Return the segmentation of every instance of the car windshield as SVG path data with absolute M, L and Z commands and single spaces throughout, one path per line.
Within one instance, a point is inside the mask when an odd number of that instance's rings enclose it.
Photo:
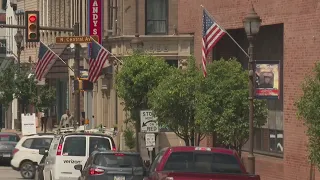
M 143 166 L 142 161 L 140 155 L 136 154 L 126 154 L 116 153 L 114 154 L 97 154 L 94 159 L 94 163 L 92 163 L 99 166 L 108 167 L 141 167 Z
M 242 171 L 238 161 L 233 155 L 224 154 L 220 153 L 204 152 L 173 152 L 168 159 L 164 167 L 164 171 L 176 171 L 187 172 L 210 173 L 234 173 L 238 174 L 242 173 Z
M 0 141 L 8 141 L 17 142 L 18 140 L 17 136 L 5 134 L 1 134 L 0 137 Z

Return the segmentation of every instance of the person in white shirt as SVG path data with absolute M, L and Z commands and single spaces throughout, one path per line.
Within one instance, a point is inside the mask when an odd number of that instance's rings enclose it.
M 70 109 L 67 109 L 65 114 L 62 115 L 59 125 L 60 128 L 69 127 L 73 125 L 73 120 L 74 118 L 71 114 L 69 110 Z

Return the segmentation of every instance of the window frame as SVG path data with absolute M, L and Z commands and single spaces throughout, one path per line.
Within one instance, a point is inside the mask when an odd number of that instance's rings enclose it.
M 166 11 L 166 16 L 165 20 L 154 20 L 148 19 L 148 1 L 158 1 L 156 0 L 145 0 L 145 34 L 148 35 L 167 35 L 169 32 L 169 0 L 162 0 L 167 4 L 165 5 Z M 147 26 L 149 21 L 165 21 L 166 25 L 165 31 L 166 31 L 165 33 L 149 32 L 148 30 L 148 26 Z
M 88 138 L 85 136 L 66 136 L 64 139 L 63 143 L 62 152 L 62 156 L 66 156 L 68 157 L 73 156 L 75 155 L 64 155 L 65 151 L 64 151 L 66 143 L 66 140 L 69 138 L 84 138 L 85 140 L 85 148 L 84 152 L 85 150 L 84 156 L 87 156 L 88 153 L 87 148 L 88 150 L 87 145 L 88 141 L 87 143 Z M 82 156 L 75 156 L 77 157 L 84 157 Z
M 42 148 L 45 148 L 45 147 L 38 148 L 40 149 L 37 148 L 34 148 L 34 142 L 35 144 L 36 140 L 40 140 L 44 141 L 46 139 L 51 139 L 49 147 L 46 148 L 49 148 L 50 148 L 51 144 L 53 140 L 53 138 L 47 137 L 43 137 L 39 138 L 33 138 L 33 141 L 32 141 L 30 149 L 37 150 L 41 149 Z

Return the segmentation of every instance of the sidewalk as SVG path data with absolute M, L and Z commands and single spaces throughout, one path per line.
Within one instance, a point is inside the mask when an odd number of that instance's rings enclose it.
M 20 131 L 19 131 L 12 129 L 1 129 L 1 132 L 7 132 L 16 133 L 20 136 L 22 136 L 22 132 Z M 44 132 L 40 130 L 42 129 L 40 128 L 35 129 L 37 130 L 37 133 L 42 133 Z M 52 133 L 55 129 L 54 127 L 53 131 L 46 130 L 48 131 L 45 133 Z

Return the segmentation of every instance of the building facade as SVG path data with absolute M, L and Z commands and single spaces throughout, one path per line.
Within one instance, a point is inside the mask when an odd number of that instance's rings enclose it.
M 318 50 L 320 43 L 319 39 L 320 33 L 318 30 L 320 23 L 316 18 L 319 17 L 319 2 L 313 1 L 282 0 L 280 1 L 253 1 L 253 5 L 256 11 L 262 20 L 262 26 L 255 42 L 255 60 L 279 60 L 281 65 L 280 80 L 281 94 L 279 100 L 268 100 L 268 121 L 265 126 L 256 130 L 255 139 L 256 167 L 256 173 L 261 175 L 262 179 L 273 180 L 313 179 L 310 176 L 315 172 L 315 179 L 320 178 L 320 174 L 316 170 L 312 169 L 307 157 L 307 145 L 308 139 L 305 133 L 306 128 L 301 121 L 297 119 L 294 103 L 302 93 L 301 88 L 301 84 L 306 74 L 310 73 L 320 54 Z M 249 11 L 251 4 L 246 1 L 235 0 L 213 1 L 206 0 L 196 1 L 180 0 L 178 14 L 179 19 L 178 26 L 178 31 L 185 33 L 195 33 L 195 57 L 200 61 L 201 57 L 202 9 L 200 3 L 208 10 L 221 26 L 228 30 L 229 34 L 246 50 L 248 47 L 248 41 L 243 26 L 242 20 Z M 235 57 L 247 68 L 248 61 L 246 57 L 230 39 L 226 34 L 219 42 L 213 51 L 212 56 L 215 59 Z M 212 145 L 212 142 L 208 141 L 208 145 Z

